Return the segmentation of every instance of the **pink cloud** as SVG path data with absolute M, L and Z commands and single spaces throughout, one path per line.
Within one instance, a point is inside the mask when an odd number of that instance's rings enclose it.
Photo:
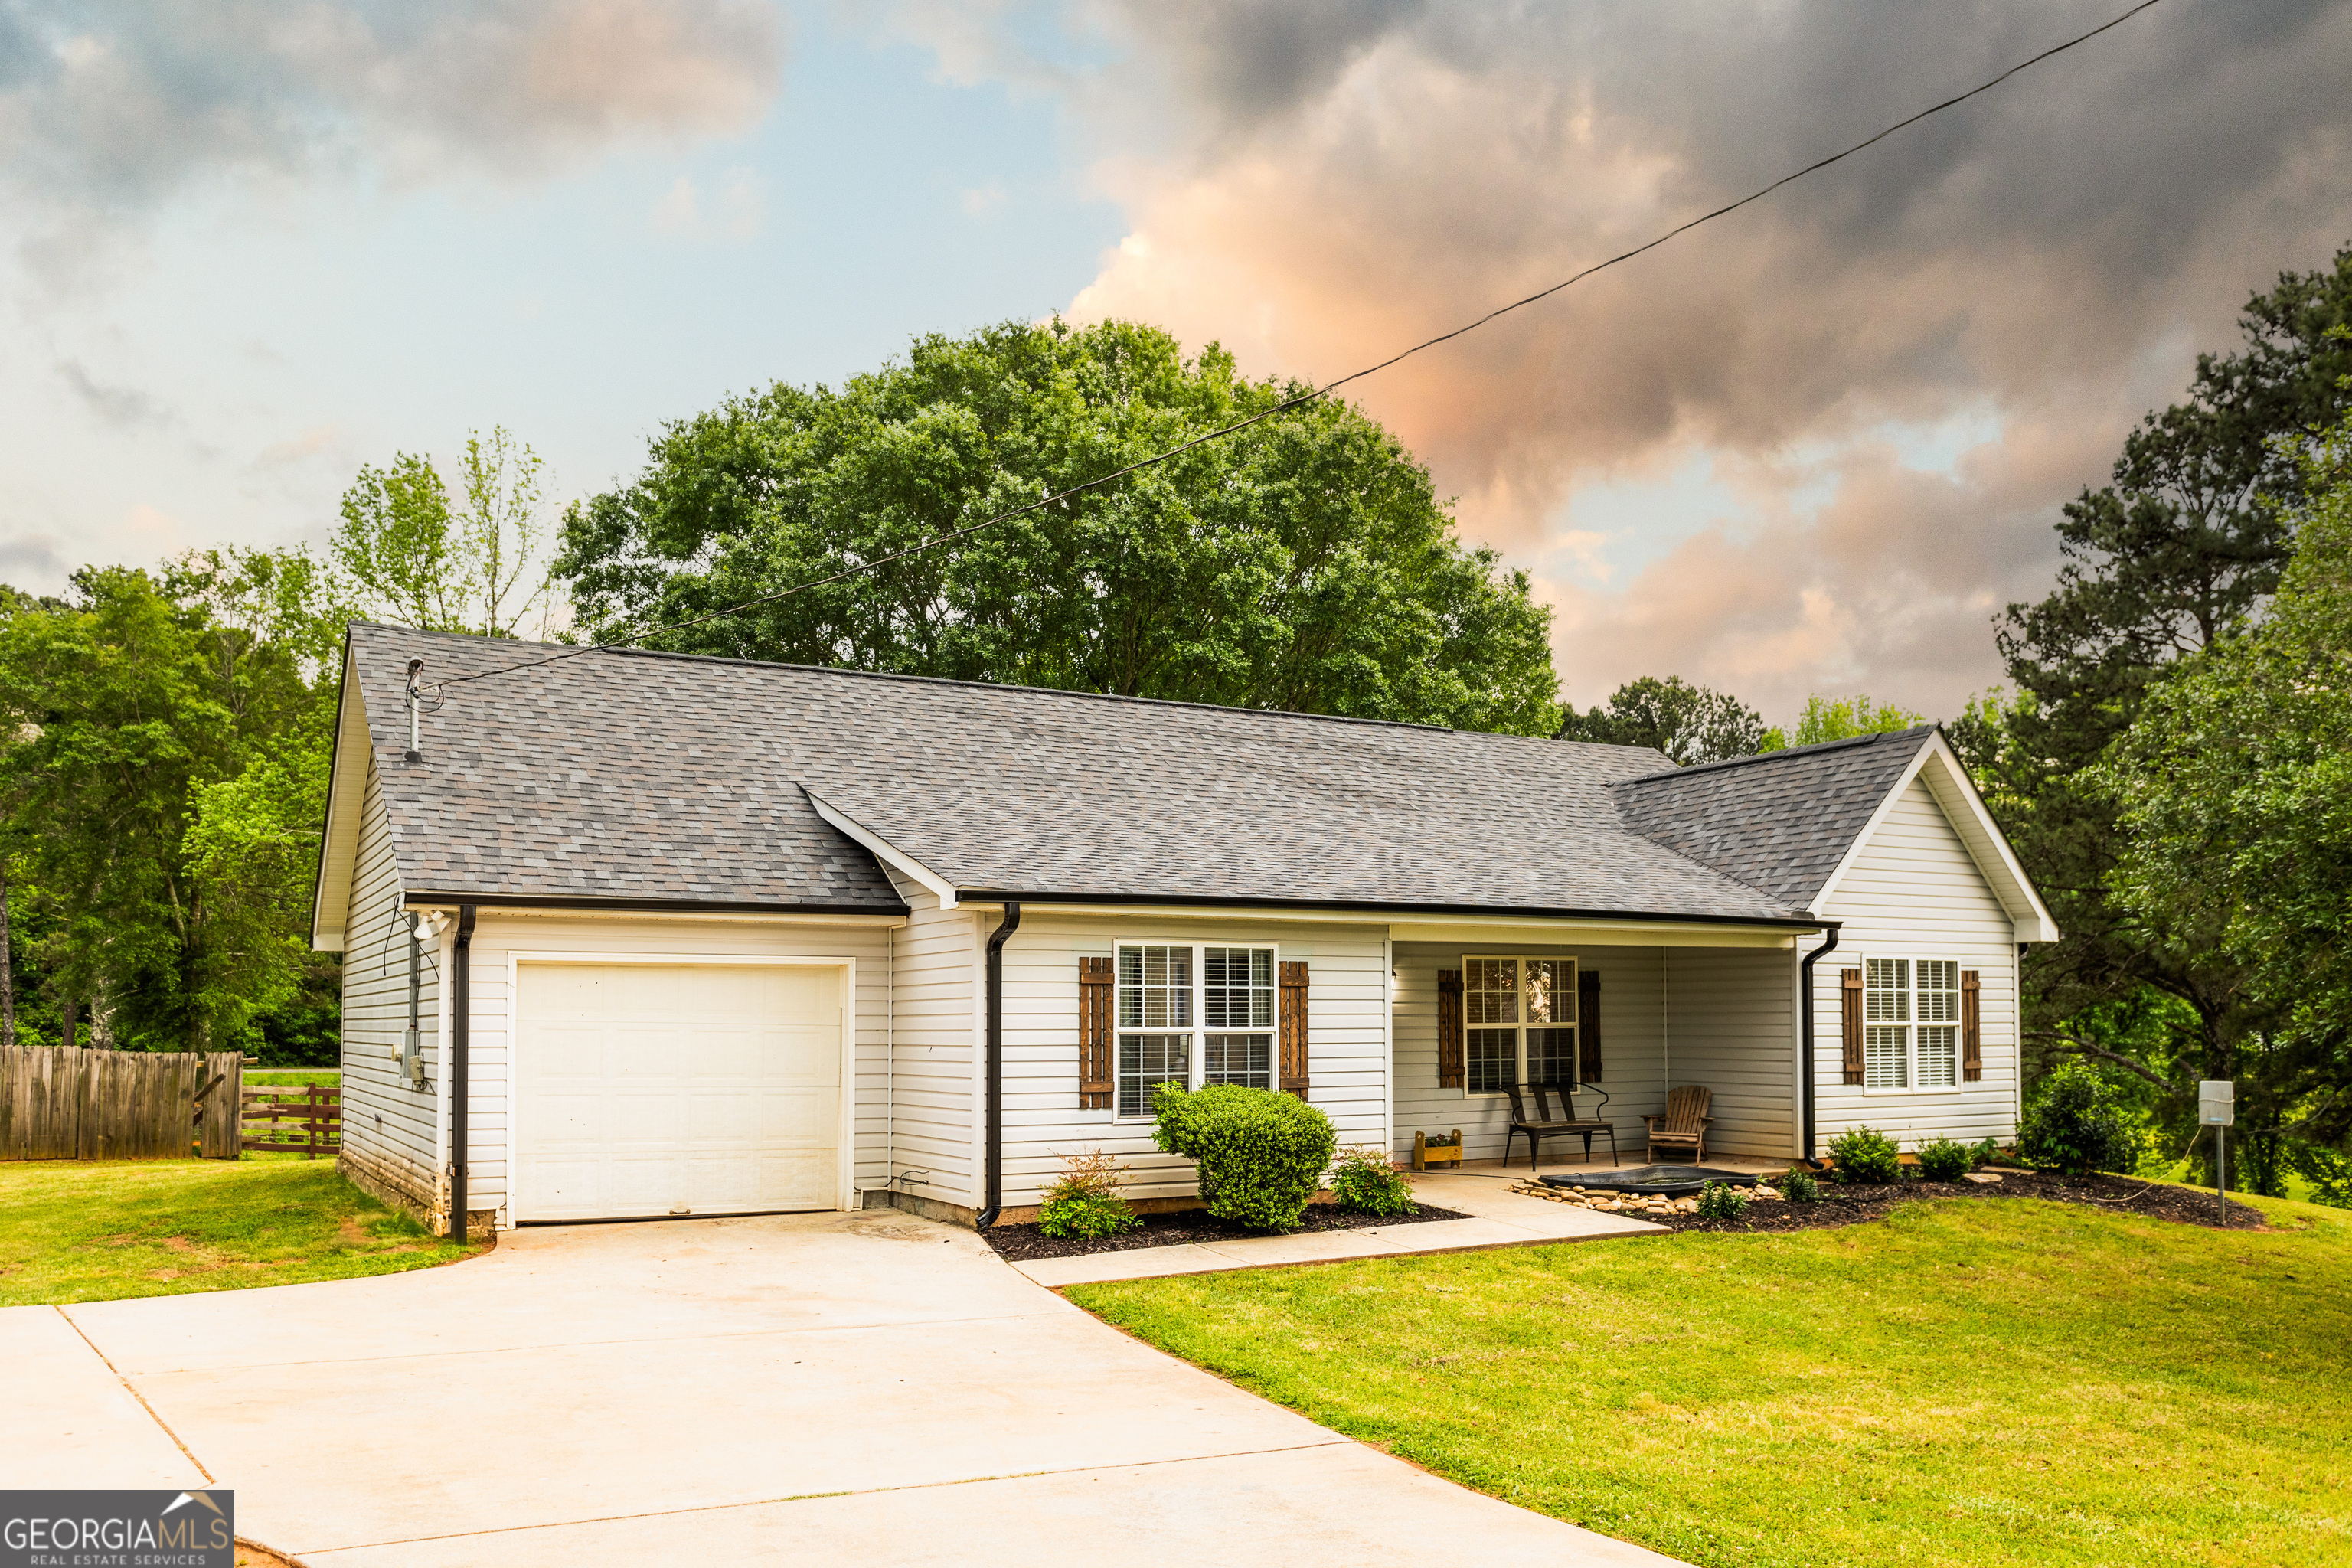
M 2058 504 L 2105 473 L 2134 417 L 2185 384 L 2195 349 L 2227 346 L 2236 307 L 2280 268 L 2316 267 L 2350 237 L 2352 11 L 2293 5 L 2273 12 L 2162 13 L 1671 246 L 1349 389 L 1427 460 L 1469 535 L 1549 567 L 1563 681 L 1587 701 L 1633 674 L 1681 672 L 1785 711 L 1811 689 L 1856 689 L 1939 712 L 1998 675 L 1988 619 L 2002 604 L 2047 591 Z M 1816 3 L 1681 10 L 1357 6 L 1277 17 L 1258 7 L 1087 6 L 1084 26 L 1129 47 L 1122 64 L 1055 79 L 1130 228 L 1070 310 L 1155 321 L 1192 343 L 1220 340 L 1252 371 L 1325 380 L 1535 289 L 1979 79 L 2105 14 L 2090 5 L 1957 7 L 1929 14 Z M 1738 492 L 1732 514 L 1688 517 L 1662 501 L 1655 536 L 1678 542 L 1613 580 L 1578 559 L 1578 487 L 1654 470 L 1675 454 L 1705 456 Z M 1906 467 L 1906 440 L 1979 410 L 1998 434 L 1948 474 Z M 1013 44 L 978 48 L 969 17 L 957 36 L 958 72 L 1015 74 Z

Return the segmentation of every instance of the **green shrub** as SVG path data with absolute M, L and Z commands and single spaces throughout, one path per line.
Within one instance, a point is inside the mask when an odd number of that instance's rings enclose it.
M 2069 1062 L 2052 1073 L 2043 1082 L 2025 1113 L 2016 1144 L 2019 1155 L 2029 1165 L 2079 1175 L 2096 1171 L 2130 1171 L 2137 1157 L 2139 1141 L 2129 1117 L 2110 1086 L 2095 1071 L 2081 1062 Z
M 1738 1220 L 1743 1215 L 1750 1202 L 1749 1194 L 1739 1188 L 1722 1183 L 1707 1181 L 1696 1201 L 1696 1211 L 1700 1217 L 1726 1221 Z
M 1916 1149 L 1921 1173 L 1926 1179 L 1944 1183 L 1955 1182 L 1970 1170 L 1973 1164 L 1971 1150 L 1955 1141 L 1944 1136 L 1920 1142 Z
M 2001 1157 L 2001 1150 L 1998 1141 L 1990 1136 L 1969 1148 L 1972 1167 L 1979 1168 L 1991 1163 Z
M 1041 1205 L 1039 1227 L 1045 1236 L 1059 1238 L 1095 1239 L 1138 1228 L 1143 1222 L 1124 1199 L 1115 1196 L 1077 1195 L 1046 1199 Z
M 1842 1183 L 1862 1184 L 1893 1184 L 1900 1180 L 1900 1166 L 1896 1145 L 1884 1134 L 1864 1126 L 1831 1139 L 1827 1150 L 1834 1164 L 1834 1176 Z
M 1257 1229 L 1287 1228 L 1296 1226 L 1335 1152 L 1336 1136 L 1326 1115 L 1292 1095 L 1221 1084 L 1192 1092 L 1167 1085 L 1155 1097 L 1154 1142 L 1162 1151 L 1188 1156 L 1197 1163 L 1200 1193 L 1211 1215 Z
M 1410 1186 L 1395 1170 L 1388 1149 L 1379 1145 L 1361 1145 L 1339 1152 L 1328 1183 L 1337 1202 L 1345 1208 L 1376 1215 L 1395 1215 L 1411 1213 L 1416 1204 Z
M 1124 1174 L 1115 1160 L 1099 1150 L 1065 1155 L 1063 1173 L 1046 1191 L 1040 1206 L 1039 1227 L 1044 1235 L 1058 1238 L 1096 1239 L 1139 1227 L 1142 1221 L 1118 1192 Z
M 1810 1172 L 1801 1169 L 1791 1169 L 1777 1183 L 1786 1201 L 1800 1204 L 1811 1204 L 1820 1201 L 1820 1185 L 1816 1177 Z

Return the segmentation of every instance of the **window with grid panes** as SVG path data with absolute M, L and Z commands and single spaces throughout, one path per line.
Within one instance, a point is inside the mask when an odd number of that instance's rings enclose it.
M 1945 1088 L 1958 1085 L 1960 1006 L 1959 968 L 1957 960 L 1917 960 L 1915 966 L 1916 991 L 1915 1081 L 1921 1088 Z
M 1275 1005 L 1275 952 L 1272 948 L 1210 947 L 1202 949 L 1203 1006 L 1202 1012 L 1204 1027 L 1202 1080 L 1204 1084 L 1234 1084 L 1260 1089 L 1273 1088 Z
M 1464 963 L 1465 1089 L 1471 1093 L 1500 1093 L 1517 1084 L 1572 1087 L 1577 1068 L 1575 1017 L 1577 963 L 1570 958 L 1465 955 Z
M 1883 1090 L 1954 1088 L 1958 1084 L 1960 987 L 1958 961 L 1947 959 L 1869 958 L 1864 961 L 1864 1089 Z
M 1121 1117 L 1150 1117 L 1154 1094 L 1164 1082 L 1192 1089 L 1215 1083 L 1273 1089 L 1276 1049 L 1276 950 L 1269 946 L 1123 943 L 1118 946 L 1114 1108 Z

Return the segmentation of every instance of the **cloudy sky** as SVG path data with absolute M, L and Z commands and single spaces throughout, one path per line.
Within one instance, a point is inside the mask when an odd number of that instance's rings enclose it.
M 306 0 L 146 8 L 0 1 L 0 578 L 51 590 L 81 561 L 146 562 L 193 544 L 320 541 L 356 465 L 404 449 L 450 455 L 469 428 L 505 422 L 548 458 L 559 499 L 631 474 L 656 425 L 772 380 L 830 381 L 878 363 L 917 332 L 1049 314 L 1134 316 L 1231 347 L 1251 371 L 1328 378 L 1549 281 L 1840 147 L 2124 8 L 2127 0 L 1529 5 L 1365 3 L 772 5 L 748 0 L 498 0 L 461 6 Z M 1788 718 L 1808 692 L 1854 690 L 1943 716 L 1998 676 L 1990 617 L 2049 584 L 2057 504 L 2103 477 L 2132 420 L 2179 394 L 2200 350 L 2226 347 L 2246 295 L 2352 240 L 2352 0 L 2169 0 L 2110 34 L 1823 174 L 1360 388 L 1458 499 L 1462 530 L 1528 568 L 1552 606 L 1566 692 L 1589 703 L 1633 675 L 1679 672 Z

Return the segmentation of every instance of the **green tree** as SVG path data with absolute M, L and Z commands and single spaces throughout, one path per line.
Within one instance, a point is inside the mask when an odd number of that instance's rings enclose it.
M 96 1043 L 181 1049 L 247 1044 L 256 1017 L 291 995 L 304 964 L 295 937 L 321 814 L 303 781 L 320 777 L 331 692 L 317 568 L 303 556 L 231 553 L 185 557 L 157 574 L 116 568 L 88 568 L 75 575 L 70 601 L 11 614 L 0 628 L 0 718 L 20 740 L 0 756 L 0 790 L 19 868 L 37 889 L 43 915 L 40 952 L 50 987 L 69 1004 L 87 997 Z M 270 853 L 284 864 L 268 888 L 257 873 Z
M 1858 694 L 1850 699 L 1825 699 L 1818 695 L 1809 696 L 1793 737 L 1776 727 L 1764 731 L 1757 751 L 1770 752 L 1877 733 L 1898 731 L 1927 721 L 1922 716 L 1892 705 L 1877 705 L 1869 696 Z
M 2352 248 L 2323 271 L 2283 274 L 2273 289 L 2248 301 L 2237 353 L 2201 356 L 2186 400 L 2147 418 L 2127 440 L 2110 485 L 2070 502 L 2057 526 L 2064 558 L 2055 592 L 2035 605 L 2011 605 L 1998 634 L 2016 697 L 1954 725 L 1954 741 L 2058 919 L 2064 940 L 2027 958 L 2028 1037 L 2036 1060 L 2113 1047 L 2074 1021 L 2147 986 L 2188 1005 L 2188 1016 L 2145 1009 L 2147 1016 L 2181 1017 L 2184 1028 L 2156 1058 L 2123 1051 L 2168 1089 L 2163 1118 L 2185 1128 L 2191 1106 L 2177 1098 L 2179 1084 L 2223 1074 L 2263 1026 L 2270 1005 L 2231 956 L 2176 908 L 2159 926 L 2114 898 L 2112 879 L 2125 845 L 2116 796 L 2091 771 L 2137 719 L 2146 693 L 2172 663 L 2238 635 L 2277 587 L 2291 536 L 2278 507 L 2299 505 L 2308 478 L 2291 452 L 2341 417 L 2352 345 L 2330 333 L 2352 318 Z
M 2221 1052 L 2180 1066 L 2244 1082 L 2241 1145 L 2275 1188 L 2280 1139 L 2344 1147 L 2352 1137 L 2352 416 L 2312 441 L 2278 444 L 2295 465 L 2297 504 L 2278 520 L 2293 548 L 2270 611 L 2252 629 L 2177 662 L 2146 691 L 2138 717 L 2093 772 L 2088 784 L 2118 810 L 2124 847 L 2109 882 L 2116 905 L 2137 931 L 2168 933 L 2175 947 L 2209 946 L 2244 994 L 2250 1029 L 2221 1040 Z M 2185 1101 L 2192 1081 L 2184 1073 L 2178 1090 Z
M 854 569 L 1188 441 L 1294 395 L 1297 384 L 1247 381 L 1214 344 L 1189 362 L 1166 332 L 1118 321 L 1077 330 L 1057 321 L 917 339 L 906 358 L 834 389 L 781 385 L 665 427 L 638 481 L 569 509 L 556 566 L 592 636 L 677 621 L 849 573 L 755 609 L 652 638 L 656 646 L 716 654 L 1543 734 L 1557 723 L 1546 612 L 1491 551 L 1463 547 L 1423 468 L 1361 411 L 1332 399 L 1307 405 L 1060 504 L 884 566 Z
M 1580 714 L 1571 705 L 1566 709 L 1557 738 L 1654 748 L 1678 765 L 1690 766 L 1758 752 L 1765 732 L 1761 715 L 1734 697 L 1684 681 L 1680 677 L 1644 677 L 1620 686 L 1604 706 Z
M 551 611 L 551 585 L 538 564 L 549 531 L 542 514 L 541 460 L 500 426 L 485 437 L 469 432 L 461 459 L 457 501 L 428 457 L 398 452 L 383 469 L 363 466 L 342 499 L 340 523 L 331 539 L 330 554 L 340 579 L 337 589 L 360 612 L 422 628 L 505 637 L 517 636 L 535 611 L 543 632 Z

